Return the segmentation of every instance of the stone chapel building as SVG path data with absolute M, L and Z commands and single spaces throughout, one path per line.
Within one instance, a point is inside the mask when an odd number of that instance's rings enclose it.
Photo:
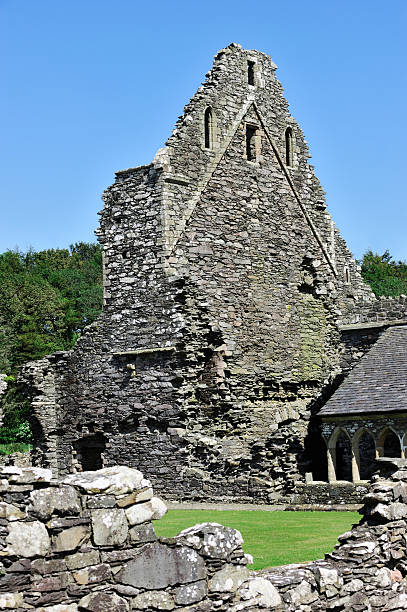
M 308 160 L 310 156 L 303 133 L 290 112 L 272 60 L 267 55 L 232 44 L 217 54 L 212 68 L 179 119 L 170 138 L 150 164 L 117 172 L 114 184 L 106 190 L 97 236 L 104 249 L 104 311 L 71 351 L 59 353 L 26 365 L 20 377 L 28 385 L 32 401 L 31 423 L 35 438 L 34 461 L 61 475 L 74 470 L 87 470 L 120 463 L 139 468 L 165 497 L 181 499 L 264 501 L 303 499 L 312 479 L 332 482 L 318 488 L 320 496 L 331 496 L 333 481 L 351 479 L 336 462 L 352 465 L 354 481 L 360 479 L 360 457 L 347 444 L 348 436 L 363 436 L 371 421 L 359 432 L 366 411 L 343 403 L 339 411 L 335 394 L 319 415 L 319 411 L 369 346 L 381 347 L 393 325 L 407 319 L 406 298 L 377 300 L 361 277 L 359 269 L 326 208 L 324 192 Z M 373 433 L 376 447 L 385 448 L 387 435 L 404 435 L 405 422 L 393 431 L 388 425 L 388 410 Z M 367 453 L 377 452 L 367 438 Z

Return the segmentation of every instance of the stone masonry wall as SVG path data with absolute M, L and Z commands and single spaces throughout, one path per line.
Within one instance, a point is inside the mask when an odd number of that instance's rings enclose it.
M 247 567 L 250 557 L 243 552 L 241 534 L 236 530 L 213 523 L 205 523 L 186 529 L 174 538 L 157 538 L 151 521 L 158 520 L 167 511 L 163 502 L 154 496 L 150 484 L 139 471 L 120 466 L 69 476 L 59 482 L 51 480 L 51 473 L 46 469 L 1 467 L 0 538 L 1 552 L 0 609 L 26 610 L 34 609 L 38 612 L 112 612 L 170 610 L 200 612 L 217 610 L 230 612 L 267 610 L 282 611 L 365 610 L 385 612 L 403 612 L 407 606 L 406 582 L 407 566 L 406 530 L 407 510 L 407 461 L 388 459 L 382 462 L 386 477 L 375 476 L 370 492 L 366 495 L 362 521 L 339 538 L 339 544 L 324 560 L 251 572 Z
M 309 149 L 300 128 L 290 113 L 271 58 L 233 44 L 219 52 L 203 84 L 187 105 L 168 141 L 149 165 L 117 172 L 115 183 L 105 191 L 98 235 L 104 251 L 104 312 L 71 350 L 24 366 L 20 380 L 26 383 L 32 400 L 31 420 L 35 439 L 33 461 L 59 475 L 123 463 L 141 469 L 167 498 L 253 501 L 289 500 L 312 463 L 306 441 L 314 426 L 309 420 L 340 375 L 345 352 L 338 327 L 351 320 L 353 311 L 374 309 L 374 297 L 326 209 L 324 193 L 309 163 Z M 212 114 L 211 143 L 205 147 L 204 117 L 208 107 Z M 255 130 L 255 159 L 247 159 L 247 131 Z M 292 159 L 286 160 L 286 128 L 292 130 Z M 248 61 L 254 64 L 254 84 L 248 82 Z

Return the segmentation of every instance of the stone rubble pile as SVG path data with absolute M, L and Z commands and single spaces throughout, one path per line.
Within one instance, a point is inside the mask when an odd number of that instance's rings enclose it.
M 366 498 L 361 523 L 339 538 L 339 543 L 325 560 L 250 572 L 247 567 L 250 557 L 243 552 L 241 534 L 236 530 L 213 523 L 205 523 L 186 529 L 174 538 L 157 538 L 152 522 L 165 514 L 166 506 L 159 498 L 154 497 L 150 482 L 137 470 L 122 466 L 70 475 L 59 481 L 53 480 L 50 470 L 9 466 L 0 468 L 0 540 L 1 548 L 0 609 L 24 610 L 31 609 L 41 612 L 110 612 L 172 610 L 209 612 L 215 610 L 232 612 L 265 610 L 310 612 L 324 610 L 339 611 L 404 612 L 407 608 L 406 580 L 407 460 L 381 460 L 384 477 L 376 476 Z

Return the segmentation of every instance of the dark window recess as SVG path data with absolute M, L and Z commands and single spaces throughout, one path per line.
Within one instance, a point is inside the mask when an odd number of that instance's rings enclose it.
M 255 84 L 254 79 L 254 70 L 255 62 L 251 61 L 248 61 L 247 65 L 248 77 L 248 83 L 249 85 L 253 85 Z
M 103 468 L 102 454 L 105 449 L 105 441 L 103 436 L 96 435 L 94 436 L 88 436 L 81 439 L 74 445 L 77 451 L 79 461 L 83 471 L 94 471 Z
M 256 161 L 256 127 L 246 125 L 246 156 L 248 161 Z
M 210 108 L 205 109 L 204 122 L 204 130 L 205 148 L 210 149 L 212 145 L 212 112 Z
M 292 132 L 291 128 L 287 128 L 285 134 L 285 149 L 286 165 L 288 166 L 292 166 L 293 154 L 292 156 L 293 142 Z
M 348 267 L 345 267 L 345 283 L 349 284 L 350 282 L 350 272 Z

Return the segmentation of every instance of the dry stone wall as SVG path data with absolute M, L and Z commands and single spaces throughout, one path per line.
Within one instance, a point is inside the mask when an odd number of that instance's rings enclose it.
M 98 235 L 104 251 L 104 312 L 97 322 L 88 328 L 73 350 L 26 365 L 20 379 L 28 385 L 32 403 L 31 421 L 35 439 L 34 462 L 59 475 L 123 463 L 141 469 L 167 498 L 254 501 L 290 500 L 297 485 L 313 467 L 307 443 L 317 427 L 309 420 L 337 383 L 345 357 L 339 326 L 351 321 L 355 309 L 375 310 L 375 297 L 363 282 L 358 268 L 326 209 L 324 193 L 309 161 L 308 147 L 301 130 L 289 110 L 271 58 L 233 44 L 219 52 L 203 84 L 185 108 L 170 138 L 149 165 L 117 172 L 115 183 L 105 191 Z M 211 146 L 205 146 L 204 117 L 208 107 L 212 114 Z M 247 159 L 247 140 L 250 130 L 255 131 L 255 159 Z M 286 159 L 286 129 L 292 133 L 292 158 Z M 248 83 L 248 61 L 254 64 L 254 82 Z
M 305 564 L 280 567 L 254 572 L 246 568 L 251 556 L 243 554 L 241 534 L 236 530 L 214 523 L 205 523 L 186 529 L 174 538 L 157 538 L 152 521 L 160 519 L 167 510 L 160 498 L 154 497 L 150 482 L 137 470 L 121 466 L 73 475 L 54 482 L 46 469 L 6 467 L 0 468 L 0 542 L 1 548 L 0 609 L 25 610 L 33 609 L 39 612 L 111 612 L 173 610 L 200 612 L 217 610 L 231 612 L 267 610 L 295 612 L 365 610 L 381 612 L 403 612 L 407 607 L 406 580 L 407 568 L 406 525 L 407 515 L 407 461 L 382 459 L 384 477 L 375 476 L 370 492 L 366 495 L 362 521 L 339 539 L 339 543 L 326 559 Z

